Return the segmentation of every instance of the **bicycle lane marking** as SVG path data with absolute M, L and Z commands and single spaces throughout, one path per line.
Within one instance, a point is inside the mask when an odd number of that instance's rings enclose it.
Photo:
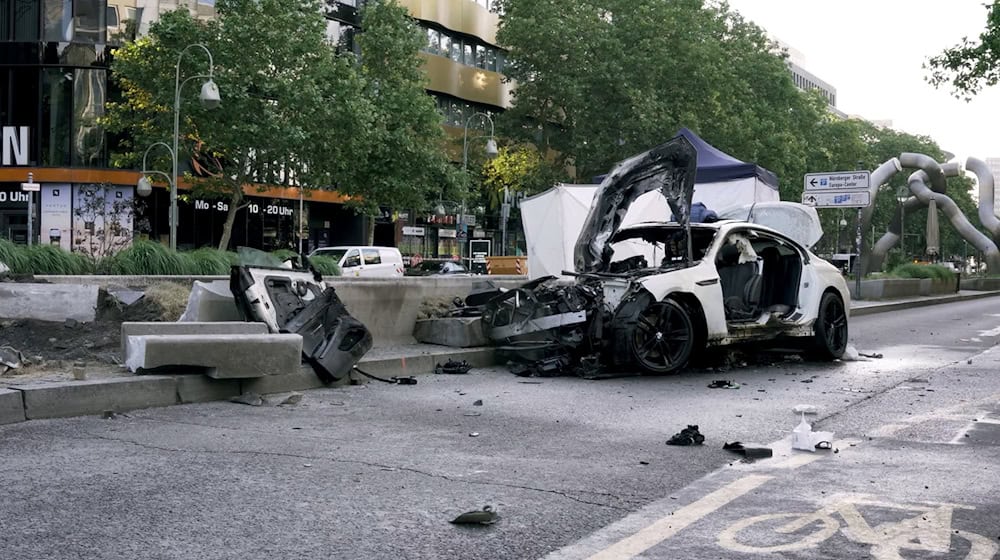
M 673 500 L 669 498 L 661 499 L 573 544 L 564 547 L 545 556 L 545 560 L 559 560 L 585 558 L 592 560 L 625 560 L 636 556 L 672 537 L 682 530 L 742 496 L 758 488 L 776 477 L 771 475 L 754 474 L 741 477 L 689 504 L 677 509 Z M 781 469 L 795 469 L 825 457 L 826 454 L 794 453 L 785 459 L 771 464 L 756 463 L 750 468 Z M 790 439 L 786 438 L 771 445 L 777 455 L 782 452 L 791 453 Z M 837 446 L 847 446 L 855 440 L 836 441 Z M 710 478 L 719 471 L 706 476 Z

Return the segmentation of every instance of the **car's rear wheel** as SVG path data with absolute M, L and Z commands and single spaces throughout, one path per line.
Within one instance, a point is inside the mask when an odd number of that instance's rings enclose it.
M 646 372 L 659 375 L 671 373 L 686 366 L 693 352 L 695 340 L 694 324 L 688 311 L 683 305 L 673 300 L 668 299 L 661 302 L 654 303 L 641 312 L 637 318 L 636 324 L 629 338 L 632 356 L 638 366 Z
M 821 300 L 816 321 L 814 325 L 814 334 L 809 354 L 813 359 L 828 361 L 841 358 L 846 349 L 849 335 L 847 315 L 843 301 L 835 293 L 828 292 L 823 295 Z

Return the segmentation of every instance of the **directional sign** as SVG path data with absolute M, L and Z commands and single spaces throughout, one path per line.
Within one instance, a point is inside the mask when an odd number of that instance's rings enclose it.
M 862 191 L 839 191 L 807 192 L 803 193 L 802 204 L 818 208 L 862 208 L 870 206 L 871 203 L 869 191 L 866 190 Z
M 38 183 L 28 182 L 30 183 L 20 183 L 21 190 L 27 192 L 40 192 L 40 184 Z
M 804 190 L 808 191 L 825 190 L 848 190 L 857 191 L 870 189 L 870 171 L 846 171 L 844 172 L 820 173 L 805 174 L 804 179 Z

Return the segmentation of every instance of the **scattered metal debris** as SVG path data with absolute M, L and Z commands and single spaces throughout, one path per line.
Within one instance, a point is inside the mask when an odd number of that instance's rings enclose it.
M 801 414 L 814 415 L 818 414 L 818 407 L 814 405 L 806 404 L 799 404 L 792 408 L 794 413 Z
M 435 370 L 435 374 L 464 374 L 469 372 L 472 367 L 466 360 L 459 361 L 453 360 L 449 360 L 444 364 L 436 363 Z
M 692 445 L 700 445 L 704 443 L 705 439 L 704 435 L 701 434 L 697 425 L 688 425 L 687 427 L 671 437 L 665 444 L 670 445 L 685 446 Z
M 710 388 L 739 389 L 741 385 L 733 380 L 715 380 L 706 386 Z
M 8 371 L 14 369 L 18 369 L 29 363 L 20 351 L 10 346 L 2 346 L 0 349 L 0 375 L 4 374 Z
M 763 458 L 769 458 L 773 456 L 773 450 L 766 447 L 747 447 L 742 443 L 737 441 L 730 443 L 724 443 L 723 449 L 736 453 L 743 456 L 750 461 Z
M 499 516 L 495 510 L 490 505 L 486 505 L 480 510 L 465 512 L 449 522 L 453 524 L 467 524 L 490 525 L 495 523 L 499 520 Z
M 253 392 L 250 392 L 229 398 L 230 402 L 231 402 L 253 406 L 261 406 L 265 404 L 266 400 L 261 396 Z

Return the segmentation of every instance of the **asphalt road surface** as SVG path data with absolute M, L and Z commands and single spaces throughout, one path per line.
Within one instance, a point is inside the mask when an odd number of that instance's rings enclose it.
M 306 392 L 299 405 L 253 407 L 230 402 L 137 411 L 111 420 L 89 417 L 0 426 L 0 553 L 2 559 L 200 558 L 443 558 L 448 559 L 553 558 L 1000 558 L 1000 507 L 997 478 L 1000 455 L 1000 353 L 1000 297 L 855 318 L 851 323 L 852 343 L 863 353 L 882 353 L 882 359 L 824 364 L 758 357 L 730 369 L 697 369 L 667 377 L 590 381 L 573 378 L 522 379 L 499 368 L 455 376 L 423 376 L 417 386 L 368 385 Z M 834 449 L 812 453 L 789 449 L 790 432 L 800 420 L 791 410 L 798 403 L 816 406 L 812 429 L 834 431 Z M 461 526 L 448 523 L 458 514 L 490 504 L 501 518 L 491 526 Z M 772 448 L 775 457 L 750 463 L 721 447 L 732 441 Z M 697 424 L 707 440 L 699 447 L 666 446 L 666 439 L 689 424 Z M 735 380 L 740 389 L 709 389 L 715 379 Z

